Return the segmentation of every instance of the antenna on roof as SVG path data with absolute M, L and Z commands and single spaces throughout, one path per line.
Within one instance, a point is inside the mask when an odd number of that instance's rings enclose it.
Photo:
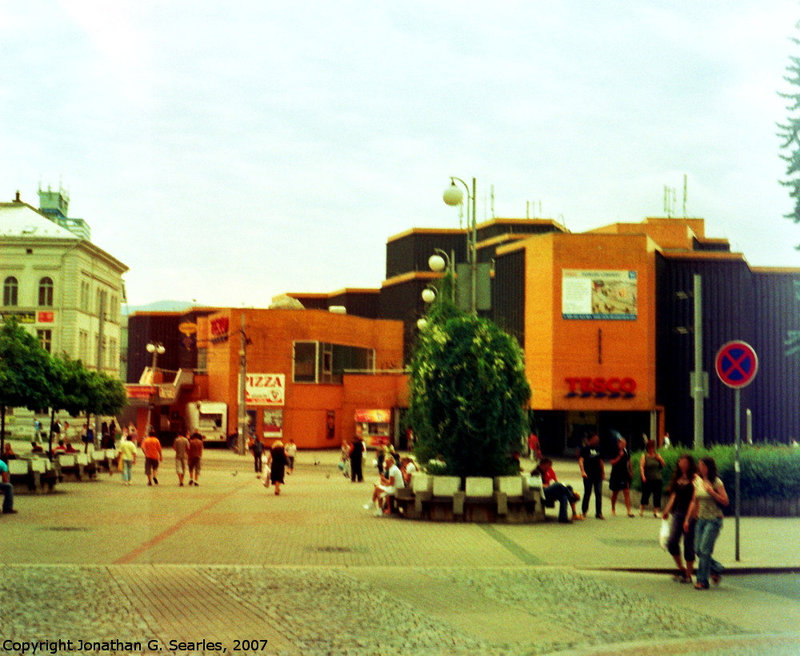
M 664 185 L 664 194 L 663 201 L 664 211 L 667 218 L 672 218 L 675 204 L 677 199 L 676 196 L 676 192 L 675 188 Z
M 491 218 L 494 219 L 495 217 L 495 204 L 494 206 L 495 200 L 494 186 L 493 183 L 490 187 L 490 198 Z
M 683 180 L 683 217 L 687 219 L 687 208 L 688 186 L 688 175 L 684 173 Z

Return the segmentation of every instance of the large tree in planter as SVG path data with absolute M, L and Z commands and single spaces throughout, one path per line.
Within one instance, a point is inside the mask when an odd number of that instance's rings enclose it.
M 5 438 L 5 412 L 8 407 L 26 407 L 32 411 L 48 406 L 48 399 L 50 392 L 50 383 L 48 378 L 50 355 L 42 348 L 38 339 L 29 333 L 13 318 L 9 318 L 0 328 L 0 449 L 2 449 Z
M 530 396 L 530 388 L 525 375 L 523 355 L 517 342 L 492 322 L 457 310 L 449 300 L 449 294 L 440 293 L 427 317 L 427 326 L 420 331 L 411 362 L 409 424 L 415 434 L 417 455 L 423 463 L 441 454 L 446 464 L 446 473 L 461 476 L 494 476 L 520 473 L 513 459 L 527 430 L 527 417 L 524 407 Z

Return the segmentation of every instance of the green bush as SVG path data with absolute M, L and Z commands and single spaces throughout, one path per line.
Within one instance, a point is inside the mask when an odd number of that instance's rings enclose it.
M 527 416 L 524 407 L 531 393 L 525 374 L 522 352 L 516 341 L 490 321 L 461 312 L 447 301 L 448 293 L 440 293 L 427 317 L 428 326 L 420 332 L 411 363 L 409 422 L 416 437 L 415 452 L 422 463 L 440 455 L 446 464 L 444 473 L 460 476 L 495 476 L 518 472 L 518 465 L 511 459 L 527 429 Z
M 742 445 L 740 452 L 740 486 L 742 498 L 767 497 L 777 499 L 791 499 L 800 497 L 800 449 L 778 445 L 764 444 L 766 445 Z M 728 445 L 718 445 L 706 449 L 696 450 L 673 448 L 659 451 L 666 463 L 662 473 L 665 495 L 678 459 L 685 453 L 692 455 L 697 462 L 702 457 L 710 456 L 716 461 L 719 476 L 723 482 L 731 502 L 727 512 L 732 512 L 734 502 L 735 480 L 735 447 Z M 633 469 L 633 488 L 641 491 L 639 464 L 642 451 L 631 454 Z

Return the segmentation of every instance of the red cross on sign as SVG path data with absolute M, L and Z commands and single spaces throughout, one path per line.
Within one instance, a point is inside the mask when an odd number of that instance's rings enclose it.
M 715 359 L 715 367 L 718 377 L 725 385 L 736 389 L 745 387 L 751 383 L 755 376 L 758 368 L 758 359 L 755 351 L 752 346 L 742 341 L 732 341 L 723 345 L 718 352 Z

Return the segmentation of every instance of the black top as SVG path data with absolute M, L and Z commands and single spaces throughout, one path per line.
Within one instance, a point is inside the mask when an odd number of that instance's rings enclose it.
M 599 448 L 586 445 L 581 448 L 579 456 L 583 459 L 584 470 L 589 478 L 600 478 L 602 468 L 601 466 L 602 460 Z
M 675 496 L 675 500 L 673 504 L 673 512 L 685 515 L 687 512 L 693 496 L 694 486 L 692 482 L 681 483 L 680 481 L 676 481 L 673 490 Z

